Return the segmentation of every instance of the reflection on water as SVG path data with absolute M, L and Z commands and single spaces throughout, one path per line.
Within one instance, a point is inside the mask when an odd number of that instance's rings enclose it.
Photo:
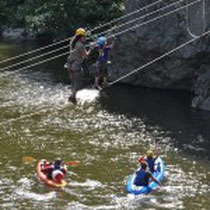
M 70 105 L 67 100 L 70 92 L 69 84 L 62 82 L 67 76 L 67 72 L 60 70 L 60 61 L 51 65 L 45 65 L 35 70 L 30 70 L 6 77 L 0 78 L 0 96 L 1 100 L 0 109 L 0 145 L 1 149 L 0 158 L 0 209 L 191 209 L 208 209 L 210 202 L 209 197 L 210 193 L 209 184 L 210 178 L 209 153 L 209 142 L 210 132 L 208 128 L 210 121 L 209 113 L 190 110 L 190 94 L 173 91 L 164 91 L 121 86 L 110 87 L 100 93 L 96 90 L 84 89 L 77 95 L 80 102 L 78 106 Z M 144 153 L 150 146 L 154 147 L 156 142 L 160 153 L 166 163 L 166 177 L 162 185 L 154 192 L 149 195 L 136 197 L 128 196 L 124 189 L 128 176 L 134 172 L 137 167 L 136 161 L 139 155 Z M 69 167 L 69 172 L 67 176 L 68 186 L 63 189 L 56 189 L 50 188 L 40 183 L 35 175 L 36 162 L 29 164 L 24 164 L 21 158 L 25 156 L 30 156 L 38 160 L 44 158 L 52 160 L 56 157 L 60 157 L 65 160 L 78 160 L 82 163 L 76 167 Z
M 104 106 L 106 108 L 111 112 L 127 114 L 125 115 L 132 117 L 137 117 L 141 118 L 144 122 L 152 126 L 157 126 L 167 132 L 168 137 L 170 136 L 175 144 L 179 147 L 197 156 L 210 159 L 210 154 L 207 152 L 210 151 L 210 132 L 209 128 L 210 118 L 210 113 L 201 111 L 191 110 L 190 106 L 191 100 L 191 96 L 188 92 L 172 91 L 165 91 L 140 88 L 117 86 L 107 91 L 107 97 L 101 99 Z

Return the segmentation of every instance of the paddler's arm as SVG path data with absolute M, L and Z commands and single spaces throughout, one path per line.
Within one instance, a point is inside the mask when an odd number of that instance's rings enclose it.
M 91 53 L 94 48 L 95 48 L 96 44 L 95 41 L 94 43 L 90 43 L 89 50 L 85 50 L 87 49 L 84 47 L 81 52 L 82 56 L 85 58 L 87 58 Z
M 159 185 L 160 185 L 160 183 L 152 174 L 151 179 Z
M 155 182 L 159 185 L 160 185 L 160 182 L 153 176 L 151 172 L 147 172 L 148 176 Z

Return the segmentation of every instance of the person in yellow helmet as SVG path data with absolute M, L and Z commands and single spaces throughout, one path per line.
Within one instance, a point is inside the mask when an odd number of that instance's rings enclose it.
M 69 101 L 74 102 L 72 103 L 76 104 L 76 94 L 78 90 L 82 88 L 82 64 L 84 60 L 84 59 L 88 57 L 92 49 L 86 50 L 85 43 L 87 35 L 86 29 L 80 28 L 76 30 L 75 35 L 70 42 L 70 54 L 67 59 L 67 64 L 68 72 L 71 83 L 71 88 L 72 92 L 70 96 L 69 97 Z
M 154 154 L 152 150 L 148 150 L 146 153 L 146 161 L 148 165 L 151 172 L 152 174 L 155 170 L 155 160 L 156 160 L 158 156 L 154 157 Z

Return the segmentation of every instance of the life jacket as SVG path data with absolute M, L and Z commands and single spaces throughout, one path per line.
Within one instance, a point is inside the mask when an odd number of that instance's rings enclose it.
M 100 63 L 106 63 L 108 61 L 109 51 L 110 49 L 111 51 L 111 48 L 104 46 L 99 46 L 97 47 L 98 49 L 98 54 L 99 52 L 98 61 Z
M 151 174 L 152 173 L 156 170 L 154 168 L 155 162 L 156 161 L 152 158 L 146 158 L 146 160 L 148 164 Z
M 150 177 L 146 176 L 146 172 L 144 168 L 143 170 L 142 168 L 136 172 L 136 177 L 134 181 L 134 184 L 138 186 L 147 186 L 149 183 L 149 178 Z
M 57 182 L 61 182 L 64 178 L 64 176 L 63 172 L 57 169 L 54 169 L 52 172 L 52 179 Z

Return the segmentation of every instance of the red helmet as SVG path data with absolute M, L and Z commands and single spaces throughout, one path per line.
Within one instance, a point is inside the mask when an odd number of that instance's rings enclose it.
M 145 160 L 144 156 L 140 156 L 138 160 L 140 163 L 144 161 L 145 161 Z

